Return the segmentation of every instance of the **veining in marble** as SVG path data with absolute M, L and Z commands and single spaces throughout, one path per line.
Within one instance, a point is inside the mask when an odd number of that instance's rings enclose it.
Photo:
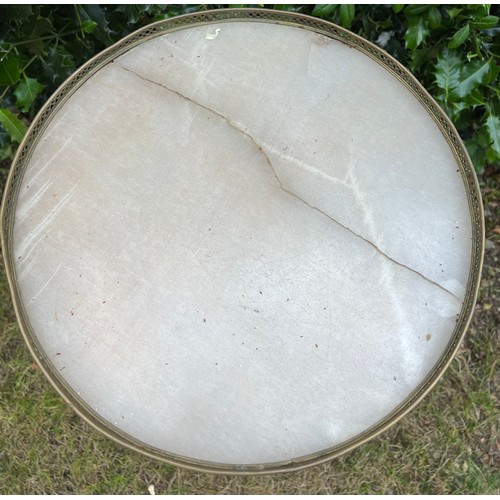
M 395 409 L 420 383 L 445 350 L 461 308 L 469 270 L 471 229 L 465 189 L 450 148 L 427 112 L 397 80 L 370 58 L 336 41 L 296 28 L 257 23 L 235 22 L 180 30 L 137 46 L 96 73 L 68 101 L 47 128 L 30 161 L 17 207 L 15 233 L 16 271 L 27 312 L 47 355 L 76 392 L 110 423 L 150 445 L 191 458 L 226 463 L 260 463 L 286 460 L 328 448 L 356 436 Z

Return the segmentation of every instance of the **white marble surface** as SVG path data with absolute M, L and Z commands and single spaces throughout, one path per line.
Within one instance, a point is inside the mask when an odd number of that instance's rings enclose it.
M 237 22 L 185 29 L 142 44 L 99 71 L 74 94 L 52 121 L 35 150 L 24 179 L 17 208 L 14 238 L 17 276 L 26 310 L 49 359 L 78 394 L 110 423 L 150 445 L 191 458 L 226 463 L 259 463 L 286 460 L 331 447 L 359 434 L 389 413 L 415 389 L 441 356 L 451 336 L 463 300 L 469 268 L 471 228 L 465 190 L 450 149 L 427 112 L 397 80 L 370 58 L 340 43 L 297 28 L 258 23 Z

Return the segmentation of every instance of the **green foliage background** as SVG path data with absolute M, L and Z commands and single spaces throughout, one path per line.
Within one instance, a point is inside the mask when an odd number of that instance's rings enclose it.
M 0 5 L 0 161 L 10 160 L 15 149 L 41 105 L 72 72 L 94 55 L 133 31 L 152 22 L 182 14 L 221 7 L 260 7 L 294 11 L 316 16 L 342 25 L 382 47 L 412 71 L 449 115 L 465 142 L 477 171 L 481 173 L 486 166 L 500 163 L 500 108 L 498 83 L 500 50 L 499 6 L 485 4 L 463 5 L 357 5 L 335 4 L 305 5 L 261 5 Z

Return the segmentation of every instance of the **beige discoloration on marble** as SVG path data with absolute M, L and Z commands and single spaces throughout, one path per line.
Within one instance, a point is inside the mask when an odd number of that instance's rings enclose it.
M 289 27 L 249 23 L 232 23 L 173 32 L 137 47 L 99 71 L 71 97 L 47 128 L 31 159 L 19 197 L 14 237 L 17 273 L 26 310 L 45 351 L 67 381 L 103 418 L 148 444 L 188 457 L 227 463 L 255 463 L 285 460 L 325 449 L 357 435 L 393 410 L 420 382 L 438 360 L 452 334 L 466 282 L 470 249 L 465 194 L 444 140 L 406 90 L 366 57 L 336 42 L 321 43 L 320 36 Z M 424 147 L 405 142 L 406 137 L 428 142 Z M 406 109 L 388 114 L 388 102 Z M 449 221 L 459 221 L 460 231 L 450 232 Z M 215 39 L 205 39 L 213 29 L 221 29 Z M 358 79 L 371 74 L 372 87 Z

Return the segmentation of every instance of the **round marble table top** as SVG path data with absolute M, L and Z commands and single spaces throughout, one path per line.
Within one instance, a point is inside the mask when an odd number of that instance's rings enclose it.
M 475 232 L 465 170 L 447 136 L 430 111 L 403 81 L 369 53 L 314 30 L 275 22 L 222 20 L 155 34 L 109 58 L 57 107 L 32 149 L 19 183 L 12 234 L 13 272 L 20 304 L 46 370 L 72 393 L 80 413 L 92 415 L 119 436 L 175 461 L 244 468 L 250 464 L 279 464 L 321 454 L 367 434 L 417 392 L 450 349 L 474 285 L 470 277 Z

